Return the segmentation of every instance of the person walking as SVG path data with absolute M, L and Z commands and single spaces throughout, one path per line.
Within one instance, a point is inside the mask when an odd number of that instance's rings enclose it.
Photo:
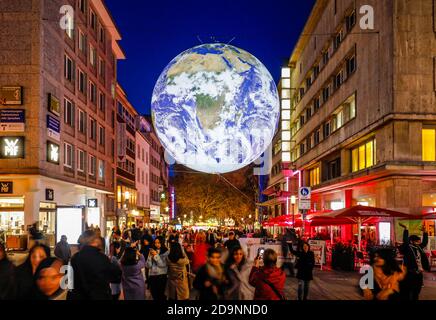
M 226 276 L 229 281 L 229 284 L 225 291 L 225 296 L 226 300 L 252 300 L 254 296 L 255 289 L 249 283 L 249 278 L 252 266 L 252 264 L 248 262 L 243 251 L 242 247 L 234 247 L 233 250 L 229 255 L 225 265 Z
M 297 251 L 294 250 L 292 245 L 289 246 L 290 251 L 297 257 L 297 264 L 296 262 L 298 285 L 297 293 L 298 297 L 298 300 L 307 300 L 309 292 L 309 287 L 310 283 L 313 279 L 313 269 L 315 265 L 315 259 L 313 251 L 310 250 L 310 246 L 307 242 L 303 242 L 302 245 L 301 250 Z
M 169 300 L 189 300 L 189 283 L 187 271 L 187 267 L 189 263 L 189 260 L 180 244 L 177 242 L 170 242 L 170 251 L 168 257 L 168 273 L 167 294 Z
M 15 281 L 16 271 L 14 266 L 10 260 L 8 259 L 5 247 L 1 242 L 0 245 L 0 300 L 10 300 L 15 299 Z
M 60 240 L 56 245 L 54 251 L 54 255 L 62 261 L 64 265 L 68 265 L 69 262 L 71 258 L 71 249 L 69 244 L 68 244 L 66 235 L 62 235 Z
M 263 267 L 260 267 L 260 262 L 262 258 L 259 256 L 255 259 L 255 263 L 251 270 L 249 277 L 249 284 L 255 288 L 254 300 L 285 300 L 284 291 L 284 287 L 286 276 L 282 269 L 277 267 L 277 253 L 271 249 L 265 249 L 263 256 Z
M 145 267 L 146 262 L 144 257 L 136 248 L 130 247 L 125 250 L 123 257 L 121 258 L 122 282 L 121 282 L 125 301 L 126 300 L 145 300 L 145 280 L 141 270 Z
M 148 279 L 150 290 L 153 300 L 158 301 L 162 301 L 166 300 L 165 292 L 166 288 L 168 268 L 167 263 L 168 250 L 165 246 L 163 237 L 157 236 L 153 243 L 153 247 L 150 249 L 146 264 L 149 271 L 149 275 Z
M 39 300 L 66 300 L 67 290 L 61 287 L 62 277 L 65 275 L 61 273 L 61 269 L 64 263 L 61 259 L 54 257 L 49 257 L 40 262 L 36 270 L 34 276 L 36 288 L 32 299 Z
M 110 287 L 110 283 L 121 283 L 121 270 L 118 264 L 112 263 L 108 257 L 101 251 L 102 246 L 101 239 L 95 231 L 91 230 L 87 230 L 82 235 L 82 240 L 83 248 L 72 257 L 71 261 L 71 265 L 74 271 L 74 289 L 68 292 L 67 299 L 70 300 L 112 300 L 112 296 Z
M 204 232 L 199 232 L 196 236 L 194 248 L 194 252 L 192 258 L 192 269 L 194 273 L 197 273 L 201 266 L 205 265 L 207 261 L 207 253 L 210 246 L 206 243 L 206 236 Z
M 423 237 L 422 239 L 416 235 L 409 236 L 409 232 L 407 227 L 401 223 L 399 225 L 404 228 L 403 235 L 403 244 L 400 249 L 403 255 L 403 263 L 407 270 L 407 274 L 402 285 L 401 291 L 403 300 L 419 300 L 419 296 L 424 282 L 424 271 L 431 272 L 431 266 L 424 250 L 428 243 L 428 234 L 422 227 Z
M 225 277 L 224 268 L 221 262 L 221 250 L 213 247 L 208 248 L 207 263 L 201 267 L 196 274 L 193 285 L 195 289 L 199 291 L 198 299 L 204 301 L 211 301 L 220 300 L 223 298 L 224 290 L 224 286 L 228 283 Z
M 35 284 L 34 277 L 36 270 L 41 262 L 42 261 L 50 256 L 50 248 L 45 245 L 41 244 L 35 244 L 30 250 L 27 258 L 24 263 L 17 267 L 16 272 L 16 289 L 17 299 L 22 300 L 27 300 L 32 299 L 33 295 L 35 291 Z
M 368 288 L 363 290 L 365 300 L 399 300 L 401 296 L 400 284 L 406 276 L 406 268 L 403 266 L 399 266 L 395 258 L 397 252 L 392 248 L 384 248 L 378 250 L 371 255 L 371 265 L 373 269 L 374 279 L 374 287 L 372 290 Z

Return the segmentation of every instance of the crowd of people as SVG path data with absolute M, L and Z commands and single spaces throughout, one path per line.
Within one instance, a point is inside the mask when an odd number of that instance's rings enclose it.
M 285 300 L 285 286 L 286 274 L 284 269 L 289 268 L 291 277 L 295 275 L 298 281 L 297 297 L 300 301 L 308 299 L 310 283 L 313 279 L 313 270 L 315 266 L 315 257 L 308 243 L 304 241 L 292 230 L 287 230 L 282 238 L 282 249 L 284 257 L 291 256 L 295 258 L 292 263 L 285 262 L 279 269 L 277 252 L 269 248 L 259 253 L 254 261 L 249 261 L 238 239 L 243 235 L 240 230 L 221 232 L 166 229 L 148 229 L 133 225 L 129 228 L 114 227 L 107 239 L 103 238 L 98 228 L 89 228 L 78 238 L 78 250 L 73 254 L 65 236 L 57 243 L 52 255 L 50 248 L 38 242 L 30 249 L 26 261 L 17 267 L 9 261 L 4 245 L 0 245 L 0 299 L 77 300 L 146 300 L 148 291 L 154 301 L 170 300 L 174 301 L 196 299 L 205 301 L 224 300 Z M 397 252 L 391 248 L 381 248 L 372 252 L 370 261 L 374 271 L 374 286 L 362 291 L 365 299 L 387 300 L 396 299 L 418 300 L 423 283 L 423 271 L 430 271 L 430 264 L 423 249 L 427 244 L 428 237 L 425 232 L 422 240 L 416 235 L 409 236 L 407 229 L 404 225 L 404 240 L 401 249 L 403 263 L 397 262 Z M 65 270 L 72 270 L 74 276 L 65 278 Z M 61 286 L 66 283 L 72 285 L 67 281 L 72 281 L 73 286 Z

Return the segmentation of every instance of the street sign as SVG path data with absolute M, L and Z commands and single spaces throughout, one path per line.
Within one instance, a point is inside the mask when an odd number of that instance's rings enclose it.
M 310 200 L 306 200 L 302 199 L 304 200 L 299 200 L 299 209 L 302 210 L 310 210 L 311 208 L 311 202 Z
M 311 199 L 311 188 L 309 187 L 300 187 L 299 190 L 299 200 L 307 200 Z

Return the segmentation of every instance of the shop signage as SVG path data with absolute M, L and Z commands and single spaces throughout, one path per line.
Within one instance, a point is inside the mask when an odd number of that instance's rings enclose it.
M 60 104 L 59 99 L 54 96 L 53 94 L 49 93 L 48 96 L 48 110 L 54 114 L 58 116 L 60 115 Z
M 25 109 L 0 109 L 0 132 L 24 132 L 25 126 Z
M 22 105 L 23 103 L 22 99 L 23 95 L 22 93 L 23 91 L 23 87 L 19 86 L 4 86 L 0 88 L 0 104 L 3 105 Z
M 0 158 L 5 159 L 24 158 L 24 137 L 20 136 L 16 136 L 18 137 L 1 137 L 0 140 Z
M 50 115 L 47 115 L 47 136 L 55 140 L 60 141 L 60 121 L 56 118 Z
M 311 188 L 309 187 L 300 187 L 299 190 L 299 199 L 302 200 L 307 200 L 311 199 Z
M 97 208 L 98 206 L 98 199 L 94 198 L 93 199 L 89 199 L 87 200 L 87 204 L 88 208 Z
M 47 143 L 47 161 L 51 163 L 58 164 L 59 164 L 60 153 L 60 149 L 59 145 L 56 144 L 49 141 Z
M 52 189 L 46 189 L 45 192 L 45 197 L 46 201 L 54 201 L 54 190 Z
M 0 194 L 12 194 L 13 192 L 13 182 L 9 181 L 0 181 Z

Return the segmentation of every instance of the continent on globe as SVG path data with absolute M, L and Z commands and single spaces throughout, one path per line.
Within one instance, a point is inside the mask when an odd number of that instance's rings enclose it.
M 275 133 L 279 119 L 279 99 L 275 82 L 266 68 L 258 59 L 246 51 L 227 44 L 216 44 L 204 44 L 184 51 L 172 60 L 163 71 L 156 83 L 152 97 L 152 118 L 157 135 L 168 153 L 179 163 L 196 170 L 209 173 L 223 173 L 237 170 L 251 163 L 262 155 L 270 144 Z

